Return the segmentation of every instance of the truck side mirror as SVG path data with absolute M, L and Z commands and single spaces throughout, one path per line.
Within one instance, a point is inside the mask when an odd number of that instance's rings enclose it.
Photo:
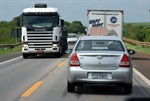
M 64 21 L 65 20 L 61 19 L 61 26 L 64 26 Z

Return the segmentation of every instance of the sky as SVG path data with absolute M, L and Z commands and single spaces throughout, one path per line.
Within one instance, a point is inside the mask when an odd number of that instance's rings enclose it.
M 54 7 L 58 8 L 62 19 L 71 23 L 71 22 L 76 21 L 81 21 L 83 25 L 87 26 L 87 11 L 88 9 L 101 10 L 124 10 L 124 22 L 150 22 L 150 0 L 0 0 L 0 21 L 11 21 L 14 17 L 19 16 L 22 12 L 24 8 L 32 7 L 37 3 L 45 3 L 50 7 Z

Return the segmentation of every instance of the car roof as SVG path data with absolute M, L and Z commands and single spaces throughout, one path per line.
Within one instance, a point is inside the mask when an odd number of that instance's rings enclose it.
M 68 35 L 77 35 L 74 33 L 68 33 Z
M 81 40 L 118 40 L 122 41 L 122 39 L 118 37 L 114 36 L 82 36 L 78 39 Z

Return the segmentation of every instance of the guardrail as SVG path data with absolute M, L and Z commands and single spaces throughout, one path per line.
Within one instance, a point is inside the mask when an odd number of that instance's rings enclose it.
M 150 42 L 142 42 L 131 39 L 125 38 L 123 38 L 123 42 L 124 41 L 128 43 L 132 43 L 131 44 L 140 46 L 145 47 L 150 47 Z
M 150 47 L 150 42 L 142 42 L 131 39 L 125 38 L 123 38 L 123 41 L 128 43 L 132 43 L 131 44 L 140 46 L 145 47 Z M 2 50 L 6 48 L 13 48 L 17 46 L 19 46 L 23 43 L 21 41 L 20 43 L 12 44 L 0 44 L 0 50 Z
M 0 50 L 6 49 L 7 48 L 13 48 L 17 46 L 19 46 L 23 43 L 21 41 L 20 43 L 12 44 L 0 44 Z

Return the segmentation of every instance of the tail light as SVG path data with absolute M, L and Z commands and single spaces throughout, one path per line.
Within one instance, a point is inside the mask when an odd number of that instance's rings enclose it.
M 76 53 L 74 53 L 71 58 L 71 61 L 70 66 L 80 66 L 80 63 Z
M 119 66 L 122 67 L 129 67 L 130 65 L 128 56 L 125 54 L 124 54 L 120 62 Z

